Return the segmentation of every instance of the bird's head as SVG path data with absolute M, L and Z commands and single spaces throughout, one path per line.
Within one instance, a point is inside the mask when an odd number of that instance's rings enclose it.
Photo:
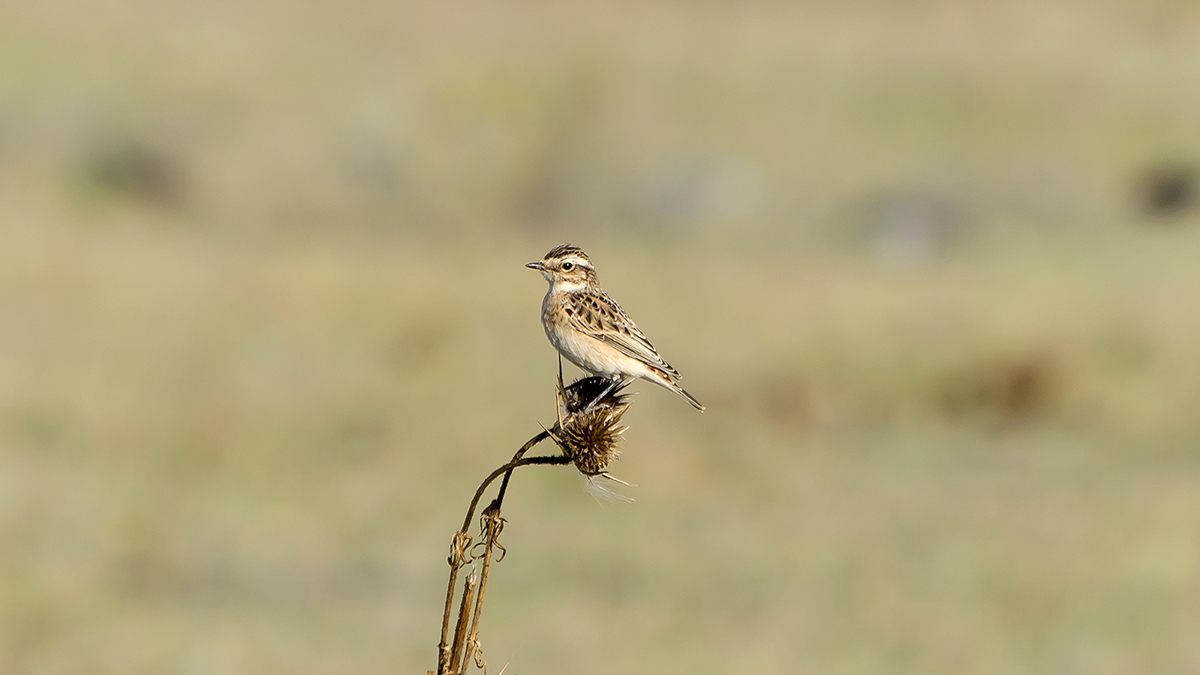
M 552 287 L 562 290 L 574 290 L 596 280 L 595 270 L 586 254 L 579 248 L 565 243 L 553 249 L 540 261 L 528 263 L 526 267 L 540 271 Z

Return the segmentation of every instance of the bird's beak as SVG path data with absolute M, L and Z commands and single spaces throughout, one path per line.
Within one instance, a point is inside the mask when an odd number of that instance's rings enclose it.
M 532 262 L 525 265 L 528 268 L 540 271 L 544 271 L 546 266 L 540 261 L 535 261 L 537 262 Z

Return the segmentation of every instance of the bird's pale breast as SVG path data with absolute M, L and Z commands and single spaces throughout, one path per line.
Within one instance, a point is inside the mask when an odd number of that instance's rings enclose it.
M 645 364 L 622 353 L 610 345 L 573 328 L 567 323 L 562 300 L 566 294 L 548 293 L 544 299 L 542 317 L 544 329 L 552 345 L 565 357 L 577 366 L 592 373 L 609 377 L 620 374 L 636 377 L 647 377 L 652 375 Z

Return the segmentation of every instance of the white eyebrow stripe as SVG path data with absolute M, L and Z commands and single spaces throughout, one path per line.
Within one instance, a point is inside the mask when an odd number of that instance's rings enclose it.
M 560 259 L 560 265 L 570 262 L 576 265 L 591 268 L 592 266 L 588 260 L 573 254 Z

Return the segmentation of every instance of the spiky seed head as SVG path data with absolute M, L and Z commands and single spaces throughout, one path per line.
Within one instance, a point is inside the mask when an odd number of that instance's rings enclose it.
M 604 472 L 610 463 L 619 458 L 620 452 L 617 446 L 626 427 L 618 425 L 626 408 L 597 408 L 585 413 L 578 413 L 567 418 L 557 432 L 555 440 L 581 473 L 591 476 Z
M 600 377 L 591 377 L 578 381 L 567 387 L 559 383 L 558 396 L 561 405 L 558 421 L 550 431 L 551 437 L 582 474 L 592 476 L 603 473 L 611 462 L 619 458 L 620 453 L 618 445 L 626 428 L 619 423 L 629 406 L 628 396 L 620 393 L 624 386 L 617 387 L 588 410 L 587 405 L 607 387 L 607 380 Z

